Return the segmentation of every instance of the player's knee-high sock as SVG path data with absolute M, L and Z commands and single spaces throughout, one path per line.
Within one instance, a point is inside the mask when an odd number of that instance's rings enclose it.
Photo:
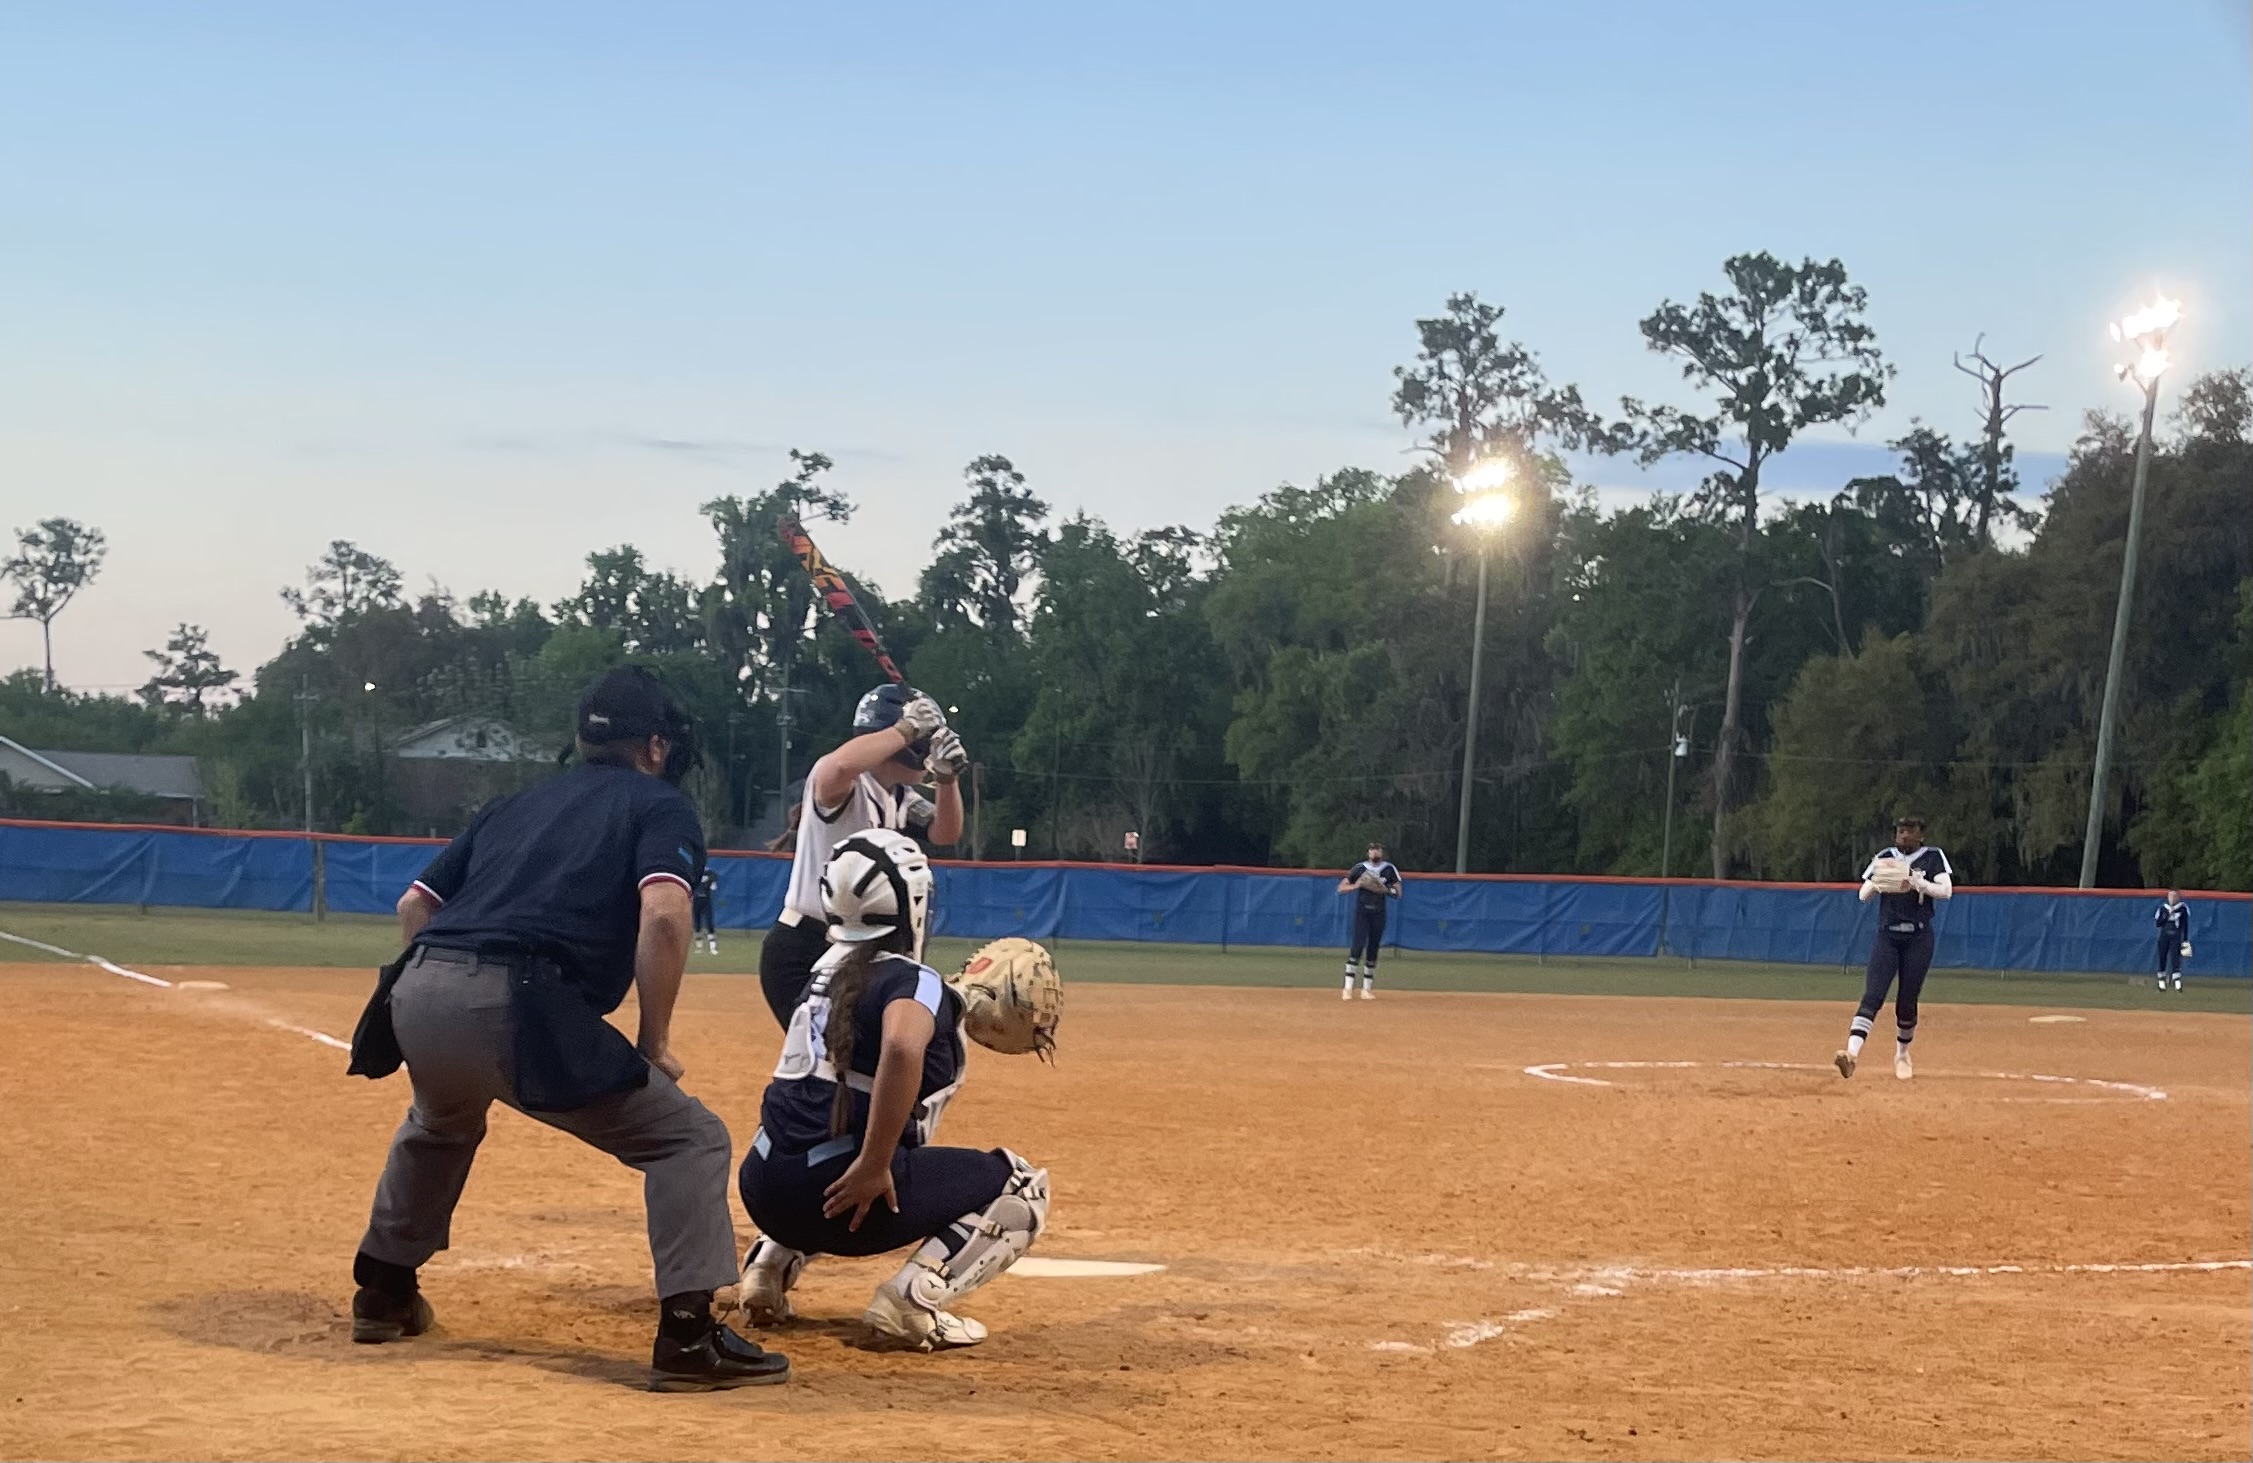
M 1345 964 L 1344 977 L 1344 984 L 1346 989 L 1350 990 L 1354 983 L 1357 972 L 1356 963 L 1353 959 L 1349 958 Z
M 1847 1047 L 1849 1055 L 1858 1056 L 1863 1048 L 1871 1027 L 1871 1018 L 1857 1014 L 1851 1024 Z

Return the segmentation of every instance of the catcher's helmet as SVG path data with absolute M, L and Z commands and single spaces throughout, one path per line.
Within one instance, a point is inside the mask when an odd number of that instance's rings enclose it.
M 900 720 L 906 705 L 919 694 L 911 688 L 889 682 L 867 692 L 857 704 L 852 726 L 856 733 L 865 733 L 893 726 Z M 921 768 L 929 757 L 931 740 L 927 737 L 895 754 L 893 760 L 907 767 Z
M 575 738 L 590 746 L 657 735 L 667 738 L 671 749 L 660 775 L 675 787 L 702 762 L 693 722 L 654 673 L 641 666 L 619 666 L 607 671 L 582 693 L 575 712 Z
M 839 845 L 824 870 L 821 885 L 830 939 L 840 944 L 884 940 L 906 932 L 904 952 L 921 962 L 934 880 L 927 857 L 913 838 L 894 830 L 878 829 L 854 834 Z

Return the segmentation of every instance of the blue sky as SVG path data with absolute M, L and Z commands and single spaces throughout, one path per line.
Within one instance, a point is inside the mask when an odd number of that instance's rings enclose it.
M 1224 506 L 1337 466 L 1404 464 L 1410 440 L 1387 412 L 1391 367 L 1413 351 L 1412 321 L 1461 288 L 1509 306 L 1509 328 L 1595 401 L 1681 395 L 1634 328 L 1655 303 L 1714 285 L 1722 257 L 1747 248 L 1844 258 L 1901 377 L 1862 441 L 1787 458 L 1784 486 L 1818 491 L 1869 465 L 1913 416 L 1968 431 L 1974 398 L 1948 359 L 1981 332 L 2009 360 L 2040 353 L 2019 438 L 2036 470 L 2054 466 L 2086 406 L 2119 405 L 2103 323 L 2163 284 L 2191 310 L 2179 353 L 2189 369 L 2253 358 L 2253 44 L 2243 3 L 1993 4 L 859 6 L 56 6 L 0 10 L 0 526 L 62 512 L 102 525 L 114 545 L 107 574 L 58 625 L 58 668 L 73 685 L 132 685 L 173 621 L 198 620 L 245 671 L 274 652 L 291 625 L 275 594 L 332 538 L 348 537 L 462 593 L 567 594 L 586 551 L 626 540 L 699 577 L 713 559 L 697 502 L 771 483 L 791 445 L 828 451 L 863 512 L 823 546 L 892 592 L 907 590 L 970 456 L 1006 452 L 1050 501 L 1131 527 L 1210 522 Z M 1634 491 L 1695 476 L 1596 464 L 1596 485 Z M 36 658 L 35 627 L 0 622 L 0 667 Z

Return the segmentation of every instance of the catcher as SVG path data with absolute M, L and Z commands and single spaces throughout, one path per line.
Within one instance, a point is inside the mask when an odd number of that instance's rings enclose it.
M 793 1316 L 787 1293 L 813 1254 L 871 1256 L 912 1244 L 916 1248 L 899 1271 L 877 1288 L 863 1315 L 882 1342 L 919 1350 L 975 1345 L 988 1335 L 982 1323 L 953 1314 L 951 1307 L 1025 1255 L 1046 1222 L 1049 1175 L 1006 1149 L 983 1151 L 932 1145 L 939 1119 L 964 1078 L 966 1035 L 996 1051 L 1052 1053 L 1062 993 L 1046 951 L 1026 940 L 1004 940 L 985 947 L 952 983 L 921 963 L 932 882 L 927 857 L 905 833 L 876 828 L 846 838 L 823 871 L 821 885 L 831 944 L 792 1015 L 781 1059 L 763 1099 L 760 1129 L 738 1175 L 744 1207 L 763 1234 L 746 1259 L 739 1299 L 749 1320 L 770 1325 Z
M 1865 990 L 1851 1024 L 1847 1047 L 1833 1056 L 1842 1078 L 1852 1078 L 1863 1046 L 1897 976 L 1899 984 L 1895 1002 L 1897 1043 L 1894 1067 L 1896 1078 L 1908 1081 L 1913 1075 L 1910 1053 L 1918 1018 L 1918 1001 L 1935 951 L 1932 921 L 1937 902 L 1952 897 L 1951 869 L 1941 849 L 1923 843 L 1923 819 L 1905 815 L 1897 820 L 1895 843 L 1874 858 L 1864 872 L 1859 898 L 1864 902 L 1879 899 L 1879 921 L 1868 963 Z
M 1355 894 L 1351 942 L 1346 962 L 1342 999 L 1352 999 L 1357 962 L 1361 963 L 1361 998 L 1373 999 L 1374 977 L 1385 930 L 1388 900 L 1401 897 L 1402 879 L 1397 867 L 1386 858 L 1385 845 L 1373 840 L 1367 846 L 1365 860 L 1355 865 L 1338 883 L 1339 894 Z

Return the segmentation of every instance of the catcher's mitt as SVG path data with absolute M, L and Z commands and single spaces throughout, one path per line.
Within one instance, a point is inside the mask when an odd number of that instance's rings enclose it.
M 1911 886 L 1912 870 L 1907 861 L 1899 858 L 1878 858 L 1871 866 L 1870 881 L 1883 894 L 1898 894 L 1907 892 Z
M 1005 1054 L 1037 1053 L 1045 1060 L 1052 1060 L 1062 1003 L 1062 985 L 1050 953 L 1038 943 L 1019 937 L 1007 937 L 991 942 L 973 954 L 953 983 L 965 1004 L 964 1029 L 971 1038 L 987 1048 Z

